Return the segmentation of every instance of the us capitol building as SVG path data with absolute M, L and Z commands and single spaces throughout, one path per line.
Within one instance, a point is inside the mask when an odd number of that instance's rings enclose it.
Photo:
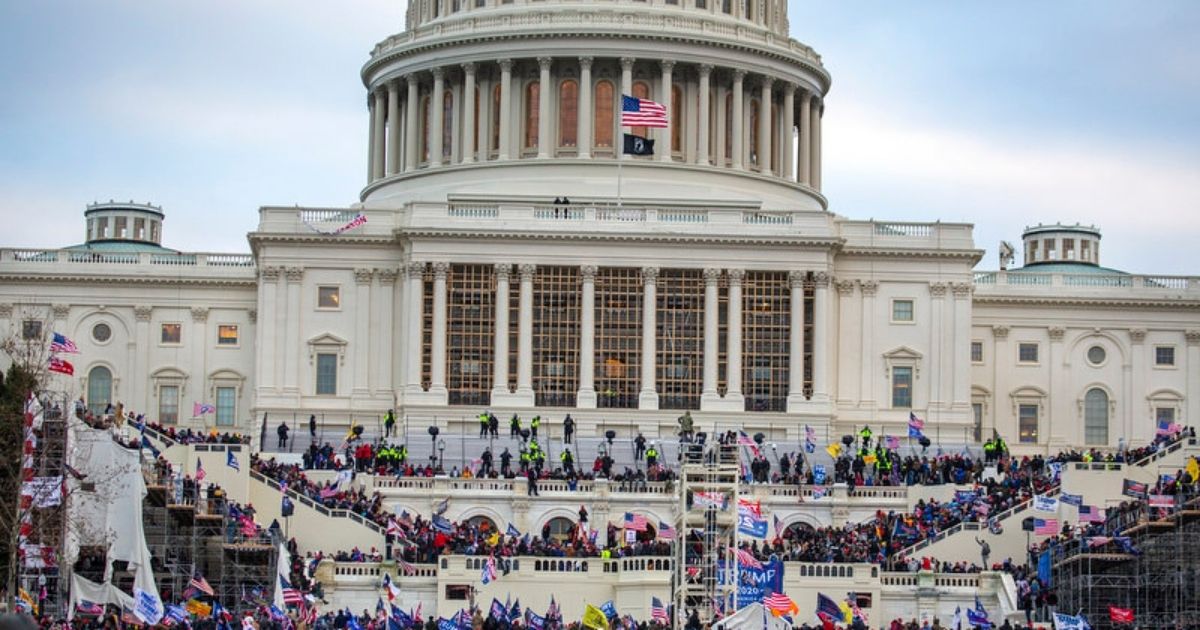
M 164 246 L 164 210 L 141 202 L 89 204 L 84 243 L 59 249 L 0 249 L 0 337 L 63 332 L 79 345 L 74 377 L 57 377 L 59 386 L 98 410 L 115 401 L 169 424 L 256 432 L 262 415 L 301 422 L 316 414 L 327 427 L 374 422 L 391 407 L 408 422 L 471 430 L 480 411 L 575 418 L 583 435 L 617 423 L 666 436 L 686 409 L 703 425 L 736 426 L 796 440 L 808 424 L 836 436 L 863 425 L 902 436 L 911 410 L 944 439 L 976 441 L 998 431 L 1017 451 L 1150 440 L 1158 420 L 1193 423 L 1200 419 L 1200 277 L 1134 275 L 1101 266 L 1099 229 L 1079 224 L 1026 227 L 1016 267 L 978 272 L 982 256 L 969 224 L 870 221 L 844 217 L 822 193 L 822 120 L 831 78 L 815 50 L 791 38 L 785 1 L 663 0 L 636 1 L 412 0 L 405 30 L 376 44 L 361 71 L 366 97 L 367 178 L 358 202 L 337 208 L 263 206 L 246 255 L 179 251 Z M 621 94 L 662 102 L 672 124 L 666 129 L 621 128 Z M 624 131 L 655 139 L 653 156 L 622 156 Z M 194 401 L 215 405 L 215 415 L 191 418 Z

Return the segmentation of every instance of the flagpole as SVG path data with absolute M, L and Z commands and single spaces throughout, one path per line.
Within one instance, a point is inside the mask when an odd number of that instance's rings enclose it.
M 617 161 L 618 165 L 617 172 L 617 206 L 619 210 L 622 206 L 622 164 L 624 160 L 624 152 L 618 156 Z

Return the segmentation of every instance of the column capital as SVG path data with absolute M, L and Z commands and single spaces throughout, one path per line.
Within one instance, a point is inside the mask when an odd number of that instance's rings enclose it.
M 701 77 L 705 77 L 709 76 L 714 68 L 713 64 L 700 64 L 698 67 L 698 72 Z
M 137 321 L 150 321 L 153 308 L 148 305 L 136 305 L 134 308 L 135 317 Z
M 836 288 L 840 296 L 845 297 L 852 296 L 856 287 L 856 283 L 852 280 L 840 280 L 835 282 Z
M 1064 338 L 1066 330 L 1065 327 L 1059 326 L 1052 326 L 1048 328 L 1048 332 L 1049 338 L 1053 341 L 1060 341 Z
M 1131 328 L 1129 331 L 1130 337 L 1133 342 L 1138 344 L 1142 343 L 1145 339 L 1147 330 L 1144 328 Z
M 497 280 L 501 280 L 508 281 L 512 275 L 513 265 L 510 263 L 497 263 L 494 267 L 494 272 L 496 276 Z
M 1188 345 L 1200 345 L 1200 329 L 1191 329 L 1185 331 L 1185 339 Z
M 798 85 L 792 82 L 784 80 L 777 81 L 780 84 L 780 88 L 785 95 L 790 94 L 794 96 L 799 89 Z
M 1004 325 L 993 325 L 992 328 L 993 336 L 997 339 L 1007 339 L 1011 327 Z
M 416 73 L 411 73 L 405 76 L 407 84 L 411 87 L 419 85 L 419 78 Z
M 467 62 L 462 64 L 461 63 L 461 67 L 466 74 L 471 75 L 475 75 L 477 68 L 477 64 L 474 62 Z
M 521 264 L 519 267 L 520 278 L 522 282 L 532 280 L 537 268 L 535 264 Z
M 581 280 L 584 282 L 594 282 L 598 269 L 596 265 L 584 265 L 579 268 Z
M 593 56 L 581 56 L 577 58 L 581 69 L 586 70 L 591 69 L 593 61 Z
M 741 286 L 745 276 L 745 270 L 741 269 L 728 269 L 727 272 L 728 286 Z
M 286 277 L 289 282 L 300 282 L 303 278 L 305 269 L 302 267 L 288 267 L 286 270 Z
M 762 75 L 760 82 L 760 87 L 765 90 L 771 90 L 776 82 L 776 79 L 767 75 Z
M 385 84 L 389 93 L 389 98 L 393 98 L 399 93 L 400 85 L 398 81 L 389 81 Z
M 663 72 L 671 72 L 676 64 L 675 60 L 665 59 L 660 61 L 660 66 Z
M 747 73 L 747 71 L 740 69 L 732 69 L 732 76 L 735 82 L 741 83 L 744 79 Z
M 394 284 L 399 274 L 399 270 L 392 268 L 376 268 L 374 271 L 381 283 L 387 285 Z
M 718 268 L 705 268 L 703 271 L 703 275 L 706 285 L 714 285 L 718 283 L 722 273 L 722 269 Z
M 424 277 L 426 262 L 411 262 L 405 267 L 407 275 L 410 279 L 414 279 L 418 280 Z
M 356 268 L 354 272 L 356 283 L 362 285 L 370 284 L 374 274 L 373 270 L 369 268 Z
M 621 66 L 623 70 L 631 70 L 636 60 L 632 57 L 621 57 L 619 60 Z
M 445 71 L 444 67 L 438 66 L 431 69 L 430 71 L 435 80 L 439 79 L 443 79 L 445 75 Z
M 955 297 L 960 299 L 965 298 L 974 293 L 974 284 L 970 282 L 966 282 L 962 283 L 948 283 Z
M 930 294 L 934 297 L 940 298 L 945 296 L 947 288 L 947 284 L 942 282 L 931 282 L 929 285 Z
M 645 284 L 656 284 L 659 273 L 659 267 L 648 266 L 641 269 L 641 275 L 642 279 Z
M 511 72 L 513 65 L 513 60 L 508 58 L 496 60 L 501 70 L 505 72 Z
M 203 322 L 207 321 L 209 311 L 209 307 L 196 306 L 191 308 L 190 311 L 193 322 Z
M 791 270 L 788 275 L 789 279 L 790 287 L 794 289 L 802 289 L 804 284 L 807 279 L 807 272 L 802 270 Z
M 443 261 L 439 261 L 432 264 L 435 280 L 445 280 L 448 274 L 450 267 L 450 263 Z
M 274 282 L 278 280 L 282 271 L 282 267 L 272 266 L 263 266 L 259 271 L 260 278 L 265 282 Z
M 831 279 L 830 275 L 824 271 L 817 271 L 813 273 L 814 287 L 819 289 L 826 288 L 829 286 Z
M 545 71 L 549 70 L 553 62 L 553 58 L 546 56 L 542 56 L 537 58 L 540 70 Z
M 864 297 L 874 297 L 877 292 L 879 284 L 877 281 L 865 280 L 860 280 L 859 283 L 860 289 Z

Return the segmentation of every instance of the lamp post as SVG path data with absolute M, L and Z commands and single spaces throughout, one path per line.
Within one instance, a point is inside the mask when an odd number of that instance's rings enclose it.
M 445 439 L 439 439 L 437 442 L 437 447 L 439 452 L 438 459 L 438 469 L 442 469 L 444 462 L 444 451 L 446 447 Z

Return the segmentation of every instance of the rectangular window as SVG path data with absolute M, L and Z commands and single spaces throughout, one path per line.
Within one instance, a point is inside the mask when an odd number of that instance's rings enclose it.
M 164 385 L 159 387 L 159 422 L 166 424 L 174 424 L 178 422 L 179 395 L 179 387 L 176 385 Z
M 1158 407 L 1155 409 L 1156 423 L 1174 423 L 1175 419 L 1175 407 Z
M 217 344 L 220 346 L 237 346 L 239 341 L 238 336 L 238 325 L 218 325 L 218 331 Z
M 171 344 L 173 345 L 181 343 L 181 324 L 177 323 L 163 323 L 161 326 L 161 344 Z
M 892 305 L 892 320 L 895 322 L 914 322 L 914 306 L 912 300 L 893 300 Z
M 974 425 L 973 430 L 973 438 L 976 443 L 981 441 L 983 417 L 983 403 L 972 403 L 972 409 Z
M 235 423 L 236 411 L 236 387 L 218 387 L 216 390 L 216 424 L 219 426 L 233 426 Z
M 337 391 L 337 355 L 332 353 L 322 353 L 317 355 L 316 395 L 336 395 Z
M 1038 352 L 1039 348 L 1037 343 L 1020 343 L 1018 348 L 1019 354 L 1018 359 L 1020 363 L 1037 363 L 1039 360 Z
M 340 287 L 336 286 L 318 286 L 318 308 L 325 309 L 336 309 L 340 308 Z
M 908 366 L 898 366 L 892 368 L 892 408 L 912 408 L 912 382 L 913 368 Z
M 42 322 L 39 320 L 24 320 L 22 324 L 22 338 L 25 340 L 37 340 L 42 338 Z
M 971 354 L 971 361 L 974 363 L 983 363 L 983 345 L 981 341 L 972 341 L 970 350 Z
M 1175 346 L 1157 346 L 1155 349 L 1155 365 L 1168 367 L 1175 366 Z
M 1036 443 L 1038 438 L 1038 406 L 1035 404 L 1023 404 L 1019 406 L 1019 441 L 1022 443 Z

